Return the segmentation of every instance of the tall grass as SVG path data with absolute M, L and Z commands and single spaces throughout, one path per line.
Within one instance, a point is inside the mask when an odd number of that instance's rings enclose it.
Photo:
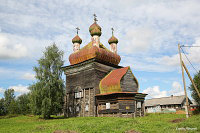
M 72 118 L 62 119 L 62 117 L 59 119 L 44 120 L 39 118 L 38 116 L 21 116 L 9 118 L 1 118 L 0 121 L 0 132 L 5 133 L 21 133 L 28 132 L 26 133 L 35 132 L 45 132 L 49 133 L 53 132 L 57 130 L 68 131 L 73 131 L 87 133 L 105 133 L 107 132 L 112 133 L 112 132 L 116 133 L 120 133 L 132 130 L 140 132 L 161 133 L 168 132 L 172 133 L 173 132 L 181 132 L 184 130 L 179 130 L 177 129 L 186 128 L 198 128 L 195 130 L 187 130 L 190 132 L 200 132 L 200 115 L 193 116 L 190 118 L 186 120 L 179 123 L 175 123 L 171 122 L 172 120 L 181 118 L 185 118 L 185 115 L 169 114 L 149 114 L 148 116 L 135 118 L 124 118 L 102 117 L 86 117 Z

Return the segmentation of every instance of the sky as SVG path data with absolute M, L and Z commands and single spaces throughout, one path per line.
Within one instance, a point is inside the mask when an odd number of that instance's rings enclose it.
M 139 83 L 140 87 L 139 92 L 148 94 L 147 98 L 153 98 L 164 97 L 172 95 L 184 95 L 178 51 L 178 42 L 182 45 L 196 46 L 200 46 L 200 1 L 198 0 L 138 0 L 82 0 L 28 0 L 0 0 L 0 98 L 2 98 L 5 90 L 11 88 L 15 90 L 17 96 L 29 92 L 27 87 L 36 81 L 33 67 L 38 65 L 37 60 L 41 58 L 46 47 L 54 43 L 56 43 L 60 50 L 64 51 L 64 58 L 65 65 L 69 65 L 68 57 L 72 52 L 72 39 L 76 34 L 76 27 L 80 27 L 79 35 L 83 40 L 81 48 L 91 41 L 91 37 L 89 33 L 89 27 L 93 22 L 93 13 L 97 15 L 98 23 L 102 29 L 102 34 L 100 38 L 101 42 L 109 49 L 108 39 L 112 36 L 111 28 L 114 27 L 114 35 L 119 39 L 118 48 L 118 53 L 121 57 L 121 61 L 119 65 L 124 66 L 130 66 Z M 182 48 L 196 69 L 199 70 L 200 66 L 200 48 L 196 47 Z M 197 72 L 190 66 L 183 54 L 183 59 L 192 76 Z M 187 87 L 191 84 L 185 73 Z M 191 92 L 187 89 L 189 98 L 191 98 Z

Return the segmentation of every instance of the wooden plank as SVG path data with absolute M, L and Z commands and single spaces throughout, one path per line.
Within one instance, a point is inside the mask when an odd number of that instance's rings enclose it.
M 91 91 L 90 87 L 88 91 L 89 91 L 89 117 L 90 115 L 90 101 L 91 103 L 90 99 L 91 101 L 90 94 L 90 89 Z
M 84 104 L 83 109 L 83 117 L 85 117 L 85 88 L 84 90 L 84 102 L 83 106 Z
M 137 116 L 137 101 L 135 101 L 135 116 Z

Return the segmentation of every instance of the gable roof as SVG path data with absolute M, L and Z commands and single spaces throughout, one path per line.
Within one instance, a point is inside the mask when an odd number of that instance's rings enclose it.
M 102 94 L 107 93 L 118 92 L 122 92 L 122 89 L 120 85 L 120 82 L 123 77 L 127 72 L 130 68 L 131 67 L 126 67 L 122 68 L 113 70 L 106 76 L 101 80 L 99 86 L 101 95 Z M 135 77 L 137 84 L 138 84 L 137 80 Z
M 185 98 L 185 96 L 183 95 L 179 96 L 173 96 L 167 97 L 157 98 L 149 99 L 145 100 L 145 106 L 150 106 L 163 105 L 178 104 L 182 104 L 184 102 Z M 190 99 L 189 102 L 191 102 Z

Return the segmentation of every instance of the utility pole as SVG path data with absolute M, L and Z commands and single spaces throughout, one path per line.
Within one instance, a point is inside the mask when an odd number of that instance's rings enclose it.
M 192 83 L 192 84 L 194 87 L 200 99 L 200 93 L 197 88 L 188 70 L 186 66 L 182 60 L 182 62 L 183 66 L 189 78 Z
M 184 86 L 184 91 L 186 99 L 186 105 L 185 109 L 186 113 L 186 118 L 189 118 L 189 107 L 187 94 L 186 90 L 186 86 L 184 74 L 183 63 L 181 54 L 180 49 L 180 44 L 178 44 L 178 49 L 180 58 L 180 62 L 182 73 L 182 78 Z

